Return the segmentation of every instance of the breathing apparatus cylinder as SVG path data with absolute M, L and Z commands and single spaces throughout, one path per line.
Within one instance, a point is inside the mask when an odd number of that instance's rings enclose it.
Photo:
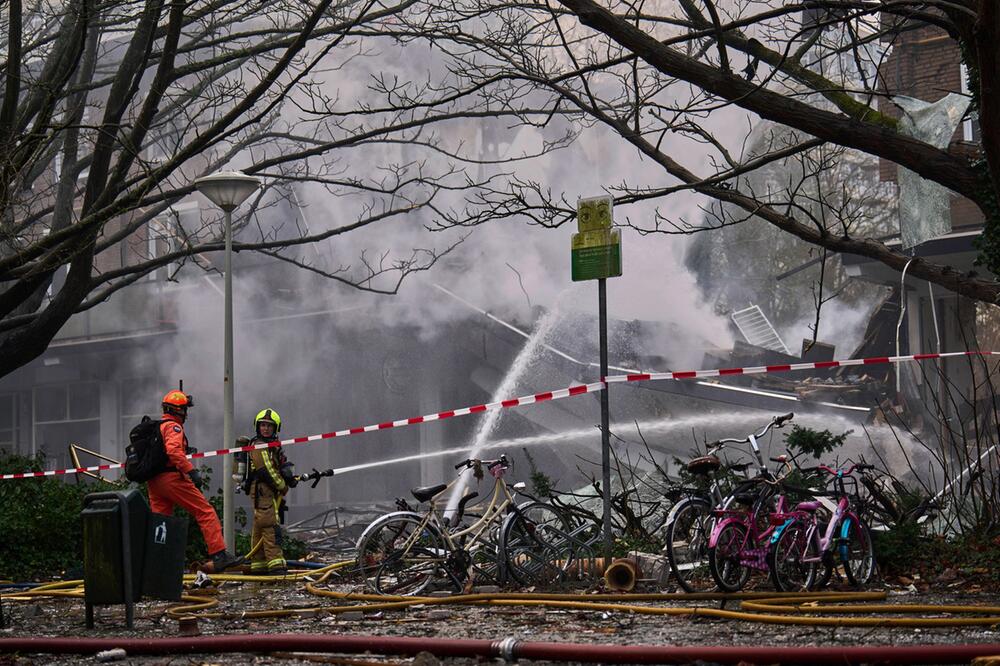
M 246 482 L 248 472 L 249 452 L 245 451 L 239 451 L 234 454 L 234 471 L 232 475 L 236 493 L 247 492 L 247 486 Z M 242 436 L 236 439 L 236 446 L 243 447 L 250 445 L 250 438 Z
M 241 482 L 245 478 L 247 469 L 246 456 L 245 451 L 240 453 L 236 454 L 236 470 L 232 475 L 234 481 Z M 237 486 L 237 490 L 240 490 L 239 486 Z

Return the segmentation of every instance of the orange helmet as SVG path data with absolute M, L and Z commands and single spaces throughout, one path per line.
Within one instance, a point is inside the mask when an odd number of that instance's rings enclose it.
M 187 408 L 193 406 L 193 397 L 179 390 L 171 390 L 163 397 L 162 404 L 164 408 Z

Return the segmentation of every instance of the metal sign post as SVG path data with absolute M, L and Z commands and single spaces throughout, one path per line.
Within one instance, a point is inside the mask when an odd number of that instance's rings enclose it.
M 571 243 L 571 268 L 573 281 L 597 280 L 599 302 L 600 373 L 602 383 L 608 372 L 607 300 L 606 278 L 620 276 L 622 271 L 620 233 L 612 229 L 613 219 L 613 197 L 606 196 L 578 200 L 578 233 L 573 235 Z M 608 387 L 606 383 L 601 394 L 602 475 L 604 554 L 606 564 L 610 563 L 613 549 L 613 538 L 611 520 L 611 478 Z
M 611 475 L 609 421 L 609 386 L 605 384 L 604 389 L 600 392 L 601 414 L 601 443 L 603 506 L 603 523 L 605 567 L 609 566 L 613 553 L 613 540 L 611 516 Z M 599 305 L 600 373 L 602 383 L 608 372 L 607 308 L 606 287 L 606 278 L 598 278 Z

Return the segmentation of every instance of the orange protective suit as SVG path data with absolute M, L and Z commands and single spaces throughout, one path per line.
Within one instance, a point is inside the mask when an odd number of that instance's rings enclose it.
M 225 544 L 222 528 L 217 514 L 203 494 L 194 484 L 187 475 L 193 468 L 191 461 L 186 458 L 187 440 L 181 420 L 172 414 L 164 414 L 161 426 L 161 432 L 170 467 L 165 471 L 151 479 L 147 484 L 151 509 L 157 513 L 172 515 L 174 507 L 178 505 L 194 516 L 203 534 L 209 555 L 213 555 L 225 550 Z

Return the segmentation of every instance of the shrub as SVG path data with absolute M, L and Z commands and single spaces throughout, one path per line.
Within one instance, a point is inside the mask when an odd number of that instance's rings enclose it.
M 919 574 L 926 580 L 933 582 L 935 576 L 947 569 L 956 570 L 966 578 L 976 580 L 994 589 L 1000 582 L 1000 573 L 995 564 L 1000 558 L 1000 545 L 988 533 L 948 538 L 938 535 L 926 535 L 921 533 L 921 526 L 911 523 L 903 523 L 885 531 L 872 533 L 876 560 L 883 575 L 890 577 L 894 576 Z
M 0 578 L 22 581 L 57 577 L 72 569 L 77 576 L 82 567 L 82 524 L 80 517 L 85 496 L 94 492 L 121 490 L 127 487 L 137 488 L 148 502 L 146 484 L 128 484 L 100 481 L 75 484 L 59 476 L 0 483 L 0 536 Z M 0 468 L 6 472 L 40 471 L 44 469 L 44 455 L 24 456 L 0 452 Z M 188 541 L 185 554 L 188 562 L 207 559 L 205 543 L 198 525 L 191 519 L 188 528 Z M 300 558 L 306 551 L 305 544 L 297 540 L 288 540 L 285 548 L 288 559 Z M 222 490 L 208 499 L 220 516 L 222 508 Z M 236 512 L 236 527 L 246 527 L 247 513 L 240 507 Z M 174 512 L 177 517 L 191 517 L 179 506 Z M 202 467 L 202 476 L 208 481 L 210 470 Z M 248 552 L 244 546 L 239 552 Z
M 0 577 L 23 581 L 56 576 L 71 568 L 79 569 L 82 565 L 82 526 L 79 516 L 82 509 L 84 496 L 90 493 L 116 489 L 114 485 L 103 482 L 74 484 L 56 476 L 0 483 L 0 566 Z M 7 472 L 40 471 L 44 469 L 44 455 L 30 457 L 0 452 L 0 468 Z
M 808 453 L 814 458 L 818 459 L 842 446 L 853 431 L 849 430 L 839 435 L 835 435 L 829 430 L 820 431 L 809 428 L 793 425 L 791 430 L 785 437 L 785 442 L 788 449 L 794 453 Z

